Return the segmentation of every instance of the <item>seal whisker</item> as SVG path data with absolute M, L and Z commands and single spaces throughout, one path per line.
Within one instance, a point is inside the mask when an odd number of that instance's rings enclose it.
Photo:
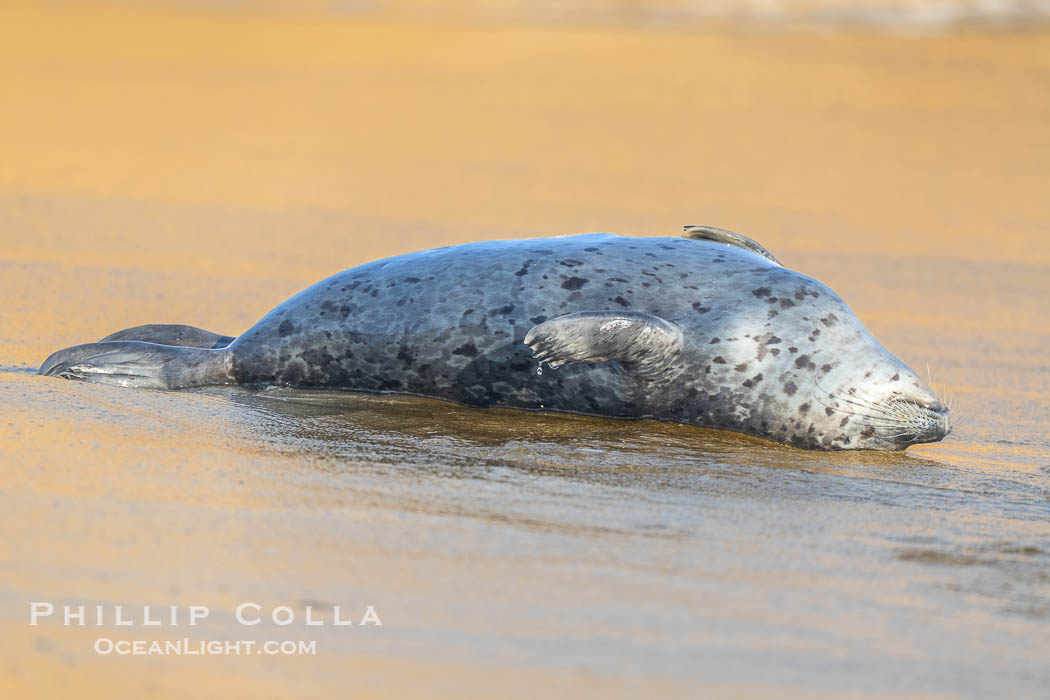
M 833 400 L 837 400 L 860 408 L 869 410 L 887 418 L 895 418 L 899 416 L 890 411 L 884 410 L 880 407 L 866 404 L 854 401 L 838 396 L 830 395 Z
M 818 381 L 814 379 L 817 386 L 832 399 L 838 400 L 885 414 L 900 414 L 901 412 L 893 405 L 870 397 L 866 395 L 858 395 L 856 388 L 851 388 L 850 392 L 844 392 L 838 389 L 836 393 L 829 392 L 820 386 Z
M 876 405 L 870 401 L 864 402 L 864 400 L 856 401 L 852 395 L 850 399 L 832 393 L 821 387 L 818 380 L 814 377 L 814 384 L 831 399 L 843 402 L 857 407 L 875 412 L 886 417 L 899 417 L 891 411 L 885 410 L 883 406 Z M 833 410 L 842 410 L 829 406 L 824 406 Z
M 960 402 L 953 396 L 948 396 L 948 409 L 952 426 L 958 426 L 967 424 L 972 417 L 966 409 L 965 405 Z
M 896 396 L 886 401 L 878 402 L 877 407 L 883 409 L 887 413 L 897 418 L 909 420 L 915 415 L 915 404 L 911 401 L 901 396 Z M 871 408 L 876 408 L 876 405 Z
M 902 428 L 913 424 L 909 421 L 881 421 L 877 419 L 875 420 L 870 420 L 866 422 L 861 421 L 861 424 L 872 427 L 889 428 Z
M 917 434 L 916 431 L 909 431 L 890 435 L 882 436 L 888 439 L 894 439 L 903 437 L 908 436 L 913 436 Z
M 825 408 L 852 416 L 870 420 L 876 420 L 891 421 L 890 425 L 893 427 L 900 427 L 900 423 L 896 422 L 891 418 L 848 410 L 841 408 L 830 406 L 824 403 L 818 398 L 814 397 L 814 400 Z M 861 425 L 877 427 L 877 424 L 863 421 L 858 421 Z

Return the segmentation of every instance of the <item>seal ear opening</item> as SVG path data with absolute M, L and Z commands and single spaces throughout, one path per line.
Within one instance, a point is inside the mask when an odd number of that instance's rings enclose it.
M 688 225 L 684 227 L 683 237 L 696 240 L 709 240 L 741 248 L 757 254 L 782 267 L 782 263 L 760 244 L 746 236 L 727 230 L 709 226 L 697 225 Z
M 232 352 L 224 348 L 212 349 L 189 347 L 178 347 L 138 341 L 110 341 L 76 346 L 59 351 L 48 357 L 38 371 L 38 375 L 53 376 L 95 383 L 139 388 L 174 389 L 233 383 L 232 370 Z

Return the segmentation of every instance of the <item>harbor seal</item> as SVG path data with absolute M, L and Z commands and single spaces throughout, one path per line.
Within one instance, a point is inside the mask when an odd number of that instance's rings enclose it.
M 949 411 L 917 374 L 879 344 L 838 296 L 818 281 L 782 266 L 772 254 L 751 239 L 722 229 L 694 225 L 681 237 L 629 237 L 601 234 L 473 243 L 418 252 L 364 264 L 323 280 L 276 307 L 236 339 L 187 326 L 147 325 L 121 331 L 96 343 L 59 350 L 45 361 L 38 374 L 121 386 L 170 389 L 227 384 L 323 388 L 420 395 L 474 406 L 556 411 L 628 419 L 648 418 L 740 432 L 807 449 L 897 449 L 942 439 L 951 429 Z

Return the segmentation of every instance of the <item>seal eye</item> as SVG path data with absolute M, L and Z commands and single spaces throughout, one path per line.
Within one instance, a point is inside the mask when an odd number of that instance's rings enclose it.
M 929 402 L 924 402 L 919 404 L 922 408 L 935 413 L 941 414 L 949 412 L 947 407 L 940 400 Z

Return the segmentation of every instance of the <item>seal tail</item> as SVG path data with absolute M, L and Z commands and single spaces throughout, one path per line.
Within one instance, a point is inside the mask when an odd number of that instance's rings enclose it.
M 138 341 L 110 341 L 74 346 L 57 352 L 48 357 L 38 371 L 38 375 L 53 376 L 95 383 L 139 388 L 174 389 L 234 383 L 232 371 L 232 352 L 226 348 L 210 349 L 191 347 L 178 347 Z

